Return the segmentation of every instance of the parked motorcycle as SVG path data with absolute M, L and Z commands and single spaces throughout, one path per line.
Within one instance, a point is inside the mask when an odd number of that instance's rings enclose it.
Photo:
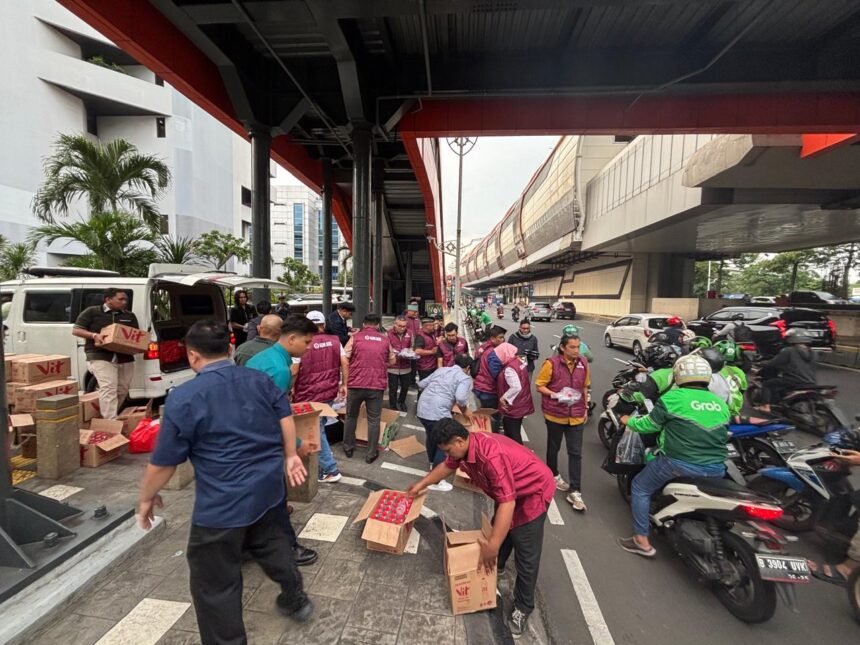
M 750 418 L 737 423 L 729 423 L 729 435 L 730 457 L 745 478 L 753 477 L 763 468 L 785 465 L 787 458 L 797 450 L 795 443 L 782 437 L 794 427 L 771 419 Z
M 839 391 L 836 386 L 816 385 L 787 392 L 781 400 L 771 404 L 771 411 L 774 416 L 785 420 L 802 431 L 821 436 L 850 426 L 850 422 L 834 402 Z M 751 377 L 746 393 L 748 402 L 753 406 L 761 405 L 762 378 L 757 373 Z

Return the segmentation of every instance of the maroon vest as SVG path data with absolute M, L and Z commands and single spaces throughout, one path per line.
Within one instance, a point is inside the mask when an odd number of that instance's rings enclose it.
M 373 328 L 365 328 L 353 335 L 352 339 L 353 343 L 349 369 L 349 387 L 377 390 L 386 390 L 388 383 L 387 370 L 390 345 L 387 337 Z
M 435 353 L 432 355 L 419 357 L 416 366 L 418 370 L 427 371 L 435 369 L 437 365 L 437 356 Z M 419 331 L 417 337 L 423 338 L 424 345 L 422 349 L 437 349 L 436 340 L 431 334 L 427 334 L 423 331 Z
M 531 414 L 535 411 L 531 390 L 531 385 L 527 366 L 515 356 L 504 365 L 497 378 L 497 389 L 500 401 L 502 396 L 510 389 L 506 380 L 505 381 L 504 373 L 507 368 L 512 368 L 517 375 L 520 383 L 521 389 L 510 408 L 504 412 L 504 416 L 510 417 L 516 419 L 521 419 Z
M 474 389 L 487 394 L 496 394 L 496 381 L 492 376 L 489 370 L 488 362 L 490 356 L 493 352 L 494 348 L 490 344 L 489 348 L 485 349 L 480 355 L 478 372 L 475 378 L 473 388 Z M 481 348 L 484 348 L 485 343 Z
M 403 349 L 412 348 L 412 342 L 413 336 L 407 328 L 402 337 L 397 335 L 392 327 L 387 332 L 387 337 L 394 352 L 397 353 Z M 399 369 L 411 369 L 412 365 L 410 360 L 397 356 L 396 363 L 393 367 Z
M 569 370 L 563 355 L 557 354 L 551 358 L 547 359 L 552 365 L 552 377 L 546 388 L 557 393 L 567 386 L 583 394 L 578 402 L 570 406 L 546 395 L 542 395 L 542 412 L 551 416 L 561 418 L 580 418 L 586 415 L 587 398 L 585 384 L 588 372 L 587 362 L 582 356 L 578 357 L 573 370 Z
M 438 346 L 442 352 L 443 360 L 443 367 L 453 367 L 455 357 L 460 354 L 466 354 L 468 350 L 467 340 L 459 336 L 453 347 L 444 338 L 438 342 Z
M 421 330 L 421 323 L 419 317 L 411 318 L 409 316 L 405 316 L 407 323 L 407 329 L 414 339 Z
M 338 336 L 318 332 L 314 337 L 307 350 L 301 359 L 293 393 L 293 399 L 297 402 L 331 402 L 337 397 L 340 373 L 340 357 L 341 345 Z
M 479 346 L 476 352 L 476 360 L 480 360 L 485 352 L 490 349 L 494 349 L 492 343 L 488 340 Z

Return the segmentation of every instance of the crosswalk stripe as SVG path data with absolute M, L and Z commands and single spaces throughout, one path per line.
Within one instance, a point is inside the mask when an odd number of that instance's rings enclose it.
M 550 523 L 554 525 L 563 525 L 565 524 L 554 498 L 552 499 L 549 506 L 547 510 L 547 517 Z
M 357 486 L 364 486 L 367 480 L 346 476 L 342 476 L 340 481 L 346 484 Z
M 162 637 L 185 612 L 191 605 L 186 602 L 178 602 L 144 598 L 121 620 L 103 636 L 98 640 L 96 645 L 122 645 L 128 643 L 134 643 L 138 645 L 155 645 Z
M 530 440 L 526 432 L 525 428 L 521 428 L 521 436 L 523 440 L 523 442 L 529 442 Z
M 418 476 L 423 477 L 427 475 L 427 471 L 417 469 L 387 462 L 382 462 L 381 467 L 385 469 L 392 470 Z
M 404 424 L 404 427 L 407 428 L 422 432 L 425 432 L 425 428 L 422 426 L 417 425 L 413 424 Z
M 562 549 L 561 553 L 587 625 L 591 634 L 594 645 L 614 645 L 614 641 L 604 618 L 580 560 L 575 550 Z

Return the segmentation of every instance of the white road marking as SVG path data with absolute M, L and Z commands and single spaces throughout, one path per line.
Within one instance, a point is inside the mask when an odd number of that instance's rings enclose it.
M 425 428 L 422 426 L 411 424 L 404 424 L 404 427 L 407 428 L 422 432 L 425 432 Z
M 614 645 L 614 641 L 604 618 L 580 560 L 575 550 L 562 549 L 561 553 L 585 619 L 595 645 Z
M 554 498 L 553 497 L 547 510 L 547 517 L 551 525 L 564 525 L 564 522 Z
M 356 486 L 364 486 L 367 480 L 346 476 L 342 476 L 340 481 L 344 483 Z
M 144 598 L 132 610 L 98 641 L 95 645 L 126 645 L 131 642 L 137 645 L 155 645 L 191 605 L 186 602 L 178 602 Z
M 336 542 L 343 528 L 348 520 L 348 517 L 344 516 L 321 513 L 315 513 L 308 521 L 298 538 L 309 539 L 330 542 Z
M 412 554 L 417 554 L 418 549 L 420 541 L 420 535 L 418 531 L 413 528 L 411 533 L 408 539 L 405 549 L 405 553 Z
M 529 442 L 530 440 L 526 432 L 525 428 L 521 428 L 521 436 L 523 440 L 523 442 Z
M 381 465 L 382 468 L 401 472 L 422 477 L 427 476 L 427 471 L 417 469 L 387 462 L 383 462 Z
M 61 501 L 85 489 L 80 487 L 61 485 L 56 485 L 40 492 L 39 494 L 58 501 Z

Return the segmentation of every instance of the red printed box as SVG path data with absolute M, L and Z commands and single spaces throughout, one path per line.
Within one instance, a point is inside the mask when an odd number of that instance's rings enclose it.
M 11 381 L 27 383 L 35 383 L 68 378 L 71 374 L 71 362 L 70 357 L 61 355 L 34 355 L 23 358 L 17 358 L 11 362 Z
M 100 333 L 104 336 L 104 343 L 98 348 L 110 351 L 127 354 L 133 354 L 147 352 L 150 342 L 150 335 L 147 331 L 116 323 L 103 328 Z
M 367 549 L 400 555 L 404 553 L 414 522 L 420 514 L 426 495 L 411 498 L 402 492 L 384 489 L 370 494 L 353 523 L 366 521 L 362 537 L 367 543 Z
M 35 384 L 18 388 L 15 392 L 15 409 L 17 413 L 33 412 L 36 408 L 36 400 L 43 398 L 57 395 L 72 394 L 78 394 L 78 382 L 71 380 L 58 380 Z

